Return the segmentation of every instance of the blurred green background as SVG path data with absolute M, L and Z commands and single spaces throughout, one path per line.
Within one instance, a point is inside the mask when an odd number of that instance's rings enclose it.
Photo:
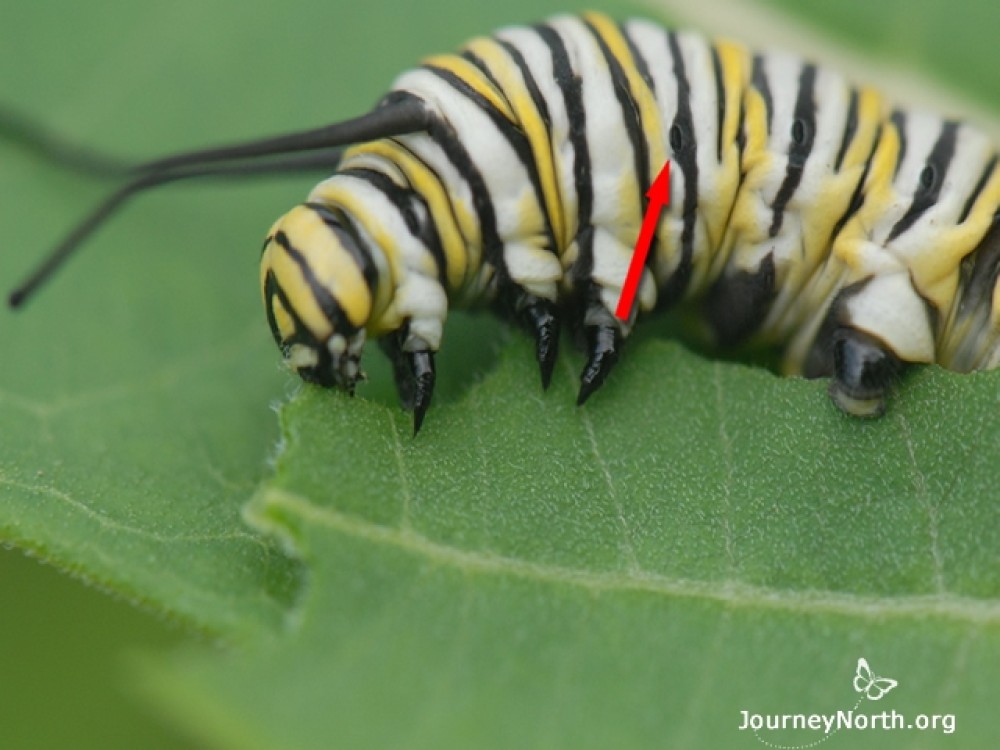
M 128 657 L 138 650 L 163 650 L 179 644 L 187 635 L 179 628 L 152 614 L 76 580 L 15 550 L 5 549 L 0 553 L 0 672 L 0 747 L 11 750 L 22 748 L 177 748 L 195 746 L 152 717 L 129 692 Z

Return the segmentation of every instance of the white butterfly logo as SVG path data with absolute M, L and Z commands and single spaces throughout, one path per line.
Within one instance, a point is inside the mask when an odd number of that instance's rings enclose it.
M 858 659 L 856 674 L 853 681 L 855 691 L 866 695 L 869 700 L 879 700 L 890 691 L 898 685 L 897 681 L 891 678 L 877 677 L 872 672 L 866 659 L 862 657 Z

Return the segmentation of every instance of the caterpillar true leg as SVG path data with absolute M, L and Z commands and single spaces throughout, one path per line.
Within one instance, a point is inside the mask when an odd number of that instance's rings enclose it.
M 400 394 L 419 428 L 434 389 L 434 359 L 450 309 L 492 307 L 532 332 L 543 387 L 552 378 L 561 321 L 581 339 L 587 355 L 577 402 L 582 403 L 606 380 L 641 313 L 676 303 L 701 309 L 720 344 L 758 343 L 783 347 L 786 374 L 832 375 L 831 396 L 848 413 L 869 416 L 884 410 L 886 388 L 901 364 L 934 362 L 962 371 L 1000 365 L 1000 171 L 996 146 L 985 133 L 957 120 L 895 107 L 880 93 L 799 57 L 775 51 L 752 52 L 735 44 L 638 20 L 617 23 L 597 13 L 558 16 L 532 27 L 511 27 L 472 41 L 457 53 L 432 56 L 394 81 L 391 92 L 367 115 L 317 129 L 149 161 L 126 170 L 133 179 L 88 217 L 9 298 L 14 307 L 24 302 L 91 232 L 136 192 L 183 178 L 256 174 L 331 165 L 335 172 L 273 227 L 261 258 L 261 287 L 268 323 L 288 365 L 308 381 L 351 391 L 360 376 L 359 359 L 366 337 L 386 340 Z M 651 181 L 669 160 L 671 197 L 656 226 L 638 297 L 627 322 L 614 316 L 642 222 Z M 42 152 L 71 165 L 73 152 L 36 138 Z
M 577 405 L 582 405 L 604 382 L 618 359 L 621 347 L 624 340 L 619 324 L 613 322 L 601 322 L 595 325 L 587 325 L 584 331 L 586 342 L 587 362 L 581 375 L 581 382 L 577 400 Z
M 418 432 L 422 424 L 424 417 L 432 399 L 435 382 L 434 352 L 426 350 L 407 353 L 411 369 L 414 383 L 414 398 L 413 402 L 414 420 L 414 436 Z
M 432 399 L 436 375 L 433 351 L 424 349 L 410 352 L 404 350 L 403 346 L 408 334 L 405 328 L 400 331 L 388 335 L 379 340 L 380 347 L 392 363 L 394 380 L 402 407 L 414 413 L 414 435 L 419 430 Z
M 400 402 L 403 408 L 411 412 L 415 408 L 415 383 L 412 364 L 410 359 L 400 346 L 400 333 L 394 333 L 383 337 L 379 341 L 380 348 L 392 364 L 394 381 Z
M 519 313 L 522 323 L 533 333 L 536 344 L 536 358 L 539 365 L 542 387 L 548 389 L 559 350 L 559 339 L 561 327 L 555 304 L 548 300 L 535 297 L 530 297 Z

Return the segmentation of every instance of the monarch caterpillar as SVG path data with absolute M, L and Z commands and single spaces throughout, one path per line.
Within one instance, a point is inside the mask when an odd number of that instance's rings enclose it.
M 286 362 L 307 381 L 352 390 L 361 376 L 358 359 L 367 337 L 378 338 L 393 364 L 397 387 L 419 430 L 434 389 L 434 357 L 449 307 L 492 305 L 533 332 L 543 388 L 550 382 L 564 318 L 587 348 L 578 404 L 604 383 L 640 314 L 681 302 L 700 306 L 717 343 L 726 347 L 751 339 L 783 346 L 786 373 L 831 377 L 830 396 L 843 411 L 863 417 L 883 413 L 888 387 L 905 364 L 934 362 L 959 371 L 992 368 L 1000 362 L 1000 177 L 995 150 L 986 135 L 965 123 L 894 108 L 876 91 L 794 56 L 778 52 L 753 53 L 736 44 L 635 20 L 619 24 L 598 13 L 556 17 L 535 27 L 511 27 L 471 41 L 459 53 L 434 56 L 401 76 L 371 113 L 342 123 L 255 142 L 182 154 L 130 168 L 132 179 L 71 234 L 9 300 L 19 306 L 98 224 L 138 190 L 183 178 L 334 166 L 336 171 L 270 229 L 262 251 L 260 282 L 268 323 Z M 660 218 L 635 302 L 626 321 L 614 315 L 645 208 L 645 191 L 665 162 L 671 161 L 672 203 Z

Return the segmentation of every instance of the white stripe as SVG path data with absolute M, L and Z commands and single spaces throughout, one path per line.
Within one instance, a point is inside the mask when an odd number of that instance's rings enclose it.
M 495 212 L 497 232 L 502 240 L 541 236 L 547 231 L 542 210 L 527 170 L 512 146 L 491 119 L 478 105 L 433 72 L 419 67 L 401 75 L 393 85 L 393 89 L 409 91 L 425 100 L 437 114 L 455 130 L 457 138 L 469 155 L 483 179 Z M 424 139 L 412 137 L 405 142 L 415 144 Z M 438 172 L 438 160 L 429 161 Z M 536 209 L 528 213 L 524 210 L 529 205 Z M 534 220 L 526 226 L 525 219 Z M 448 184 L 449 193 L 453 184 Z M 424 150 L 418 146 L 414 150 Z
M 609 67 L 597 42 L 581 20 L 575 17 L 559 16 L 549 23 L 562 37 L 573 69 L 581 78 L 581 98 L 586 117 L 586 137 L 591 163 L 591 176 L 593 187 L 593 201 L 592 224 L 605 226 L 625 237 L 632 231 L 631 241 L 641 220 L 633 148 L 628 136 L 621 108 L 615 93 Z
M 572 239 L 577 234 L 578 202 L 574 176 L 575 154 L 570 137 L 570 123 L 563 94 L 555 78 L 551 51 L 536 31 L 525 27 L 509 27 L 496 32 L 495 36 L 515 46 L 522 55 L 545 102 L 550 119 L 550 141 L 553 145 L 556 176 L 558 181 L 562 206 L 567 223 L 567 236 Z

